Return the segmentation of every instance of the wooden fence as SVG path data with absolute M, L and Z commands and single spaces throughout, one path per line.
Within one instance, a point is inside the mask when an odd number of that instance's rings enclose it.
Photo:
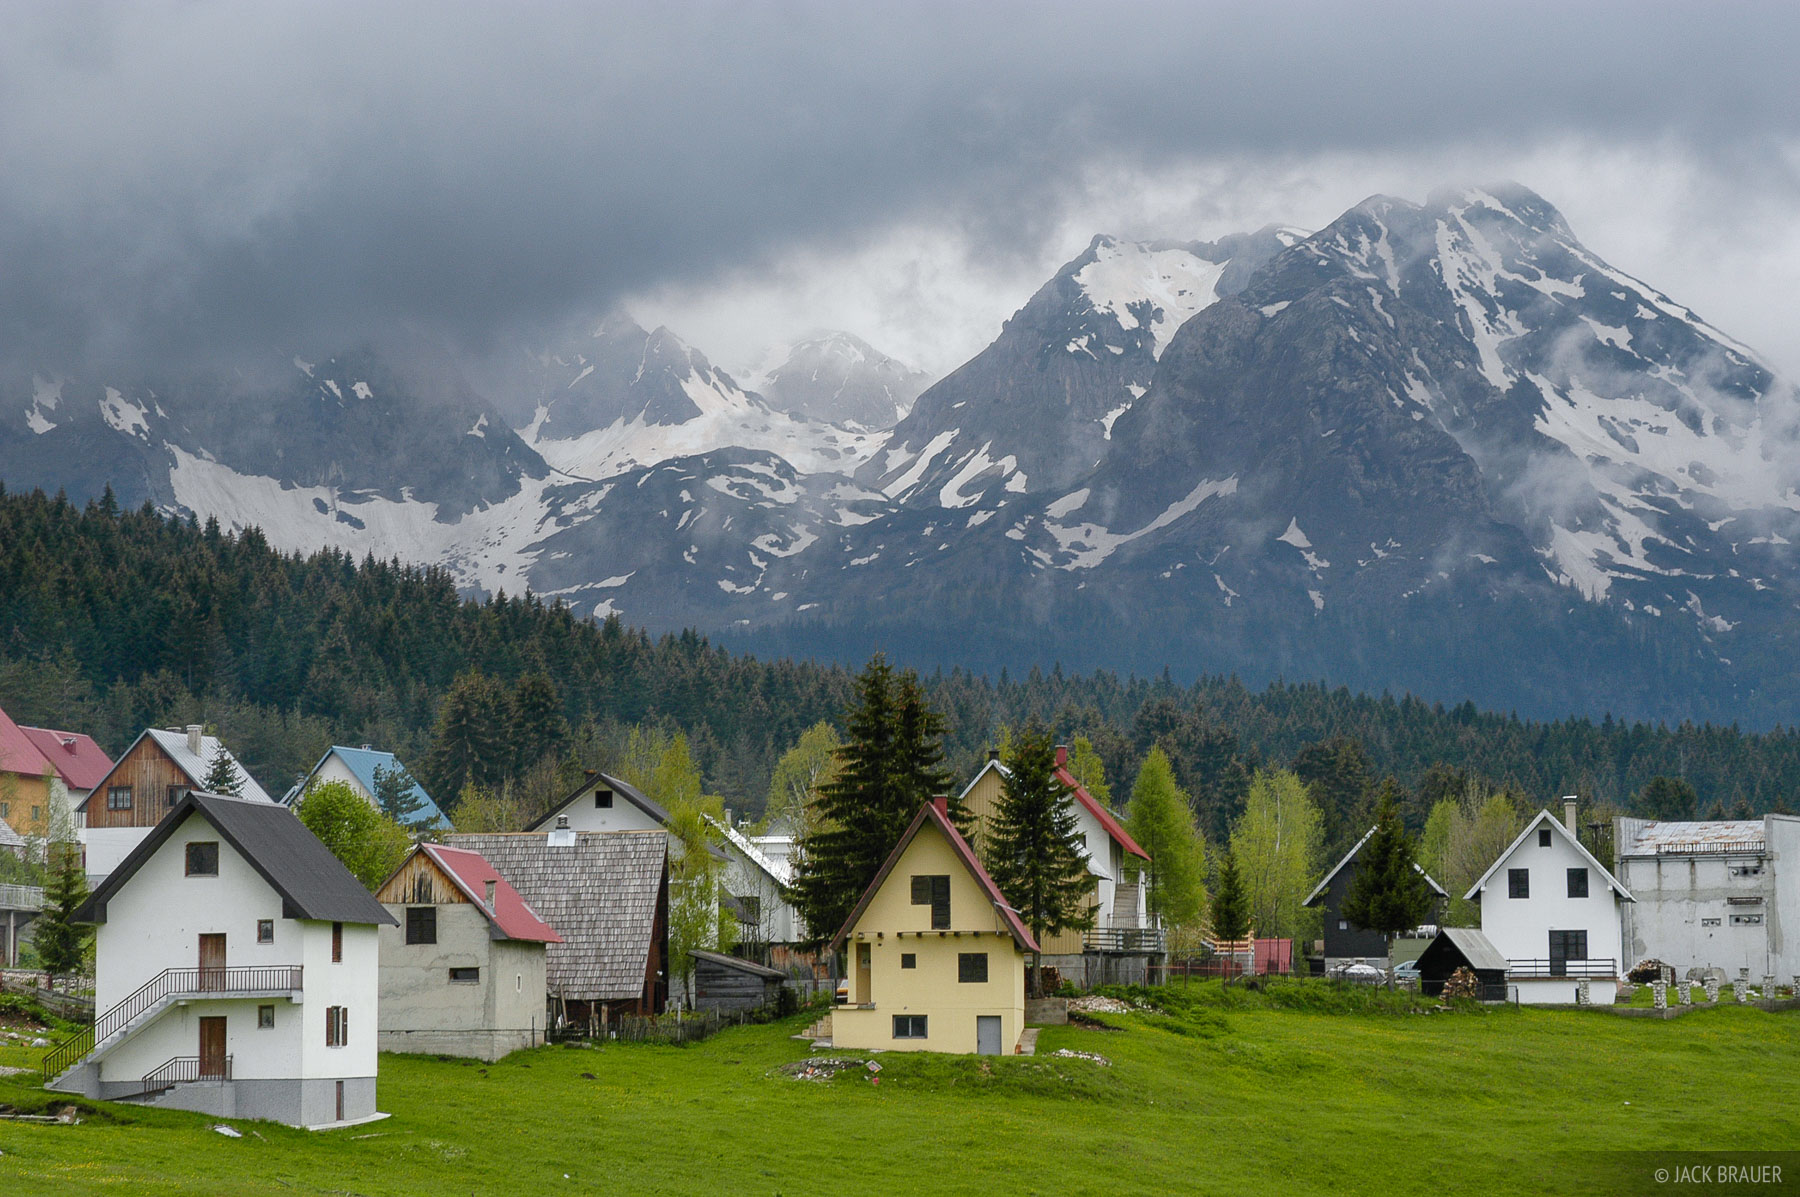
M 32 970 L 0 969 L 0 992 L 17 993 L 31 998 L 59 1017 L 76 1022 L 91 1022 L 94 1016 L 94 981 L 92 977 L 69 976 L 48 977 L 41 971 Z

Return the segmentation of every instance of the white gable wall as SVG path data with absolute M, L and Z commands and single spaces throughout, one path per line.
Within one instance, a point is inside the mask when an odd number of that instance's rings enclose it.
M 539 830 L 553 830 L 556 825 L 556 815 L 567 815 L 570 828 L 577 831 L 604 832 L 631 831 L 665 831 L 662 825 L 620 792 L 612 791 L 612 805 L 606 808 L 596 807 L 594 792 L 609 789 L 603 782 L 586 789 L 555 812 Z
M 366 789 L 364 785 L 335 752 L 331 752 L 309 778 L 309 782 L 343 782 L 373 806 L 377 803 L 376 797 Z
M 1586 931 L 1588 959 L 1612 958 L 1617 968 L 1621 949 L 1622 925 L 1617 894 L 1605 877 L 1565 837 L 1552 827 L 1549 846 L 1540 846 L 1538 829 L 1546 825 L 1539 822 L 1507 856 L 1503 857 L 1478 895 L 1481 931 L 1509 962 L 1546 961 L 1550 958 L 1550 931 Z M 1574 1002 L 1575 979 L 1559 978 L 1540 984 L 1520 982 L 1522 1000 L 1534 1000 L 1533 990 L 1545 990 L 1536 1000 Z M 1528 869 L 1531 896 L 1521 899 L 1509 898 L 1509 869 Z M 1568 897 L 1567 869 L 1584 868 L 1588 878 L 1588 897 Z M 1611 1001 L 1610 986 L 1603 997 L 1596 988 L 1595 1000 Z

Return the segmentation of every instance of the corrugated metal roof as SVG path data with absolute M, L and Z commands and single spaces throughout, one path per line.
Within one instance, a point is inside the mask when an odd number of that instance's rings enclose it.
M 267 801 L 194 792 L 185 796 L 151 831 L 80 908 L 76 921 L 105 922 L 106 907 L 149 858 L 191 814 L 204 818 L 283 897 L 283 918 L 388 925 L 396 921 L 351 872 L 290 810 Z
M 202 785 L 209 769 L 211 759 L 222 746 L 217 737 L 201 736 L 201 753 L 197 755 L 189 751 L 185 732 L 160 729 L 146 729 L 118 759 L 123 760 L 146 737 L 151 738 L 196 787 Z M 240 798 L 273 804 L 273 800 L 247 772 L 230 752 L 225 750 L 241 786 Z M 91 795 L 77 805 L 77 810 L 85 810 Z
M 22 727 L 21 731 L 29 738 L 70 788 L 92 791 L 112 768 L 113 762 L 89 735 L 46 728 Z
M 709 815 L 705 815 L 706 822 L 725 836 L 728 842 L 758 868 L 778 883 L 785 886 L 791 883 L 792 871 L 786 858 L 777 859 L 764 853 L 758 845 L 735 828 Z
M 1749 854 L 1766 852 L 1766 830 L 1763 820 L 1672 821 L 1621 820 L 1621 829 L 1630 832 L 1628 843 L 1623 836 L 1617 852 L 1622 856 Z
M 766 979 L 786 980 L 786 974 L 780 971 L 748 960 L 711 951 L 695 949 L 688 953 L 697 960 L 703 960 Z
M 1497 970 L 1505 973 L 1509 966 L 1508 961 L 1480 930 L 1471 928 L 1447 928 L 1440 929 L 1439 935 L 1453 945 L 1473 969 L 1481 970 Z
M 666 872 L 667 834 L 656 832 L 576 832 L 572 845 L 551 847 L 547 833 L 460 834 L 449 837 L 450 845 L 479 852 L 559 934 L 563 942 L 549 944 L 546 960 L 549 991 L 568 999 L 587 1001 L 627 1001 L 642 997 L 656 915 Z
M 415 850 L 424 852 L 433 859 L 493 925 L 507 938 L 552 943 L 562 941 L 556 931 L 538 915 L 525 898 L 478 852 L 469 848 L 427 843 L 419 845 Z M 490 911 L 485 902 L 486 886 L 490 880 L 495 884 L 494 908 Z
M 326 751 L 307 776 L 285 793 L 281 800 L 284 805 L 293 805 L 319 770 L 332 755 L 336 754 L 372 798 L 377 794 L 375 771 L 379 768 L 388 773 L 403 771 L 410 773 L 392 752 L 335 745 Z M 414 827 L 449 823 L 448 818 L 414 777 L 411 796 L 423 804 L 406 821 Z

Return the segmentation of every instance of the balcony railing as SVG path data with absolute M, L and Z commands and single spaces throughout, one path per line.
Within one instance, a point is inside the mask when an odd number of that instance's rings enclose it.
M 1611 958 L 1592 958 L 1579 960 L 1525 959 L 1508 960 L 1508 977 L 1513 980 L 1525 979 L 1572 978 L 1616 978 L 1619 974 L 1616 960 Z
M 177 1057 L 170 1059 L 142 1078 L 142 1093 L 146 1096 L 169 1088 L 177 1084 L 207 1080 L 228 1081 L 232 1079 L 232 1056 L 226 1055 L 220 1060 L 208 1062 L 199 1057 Z
M 1083 932 L 1083 945 L 1085 950 L 1107 952 L 1132 953 L 1162 953 L 1166 951 L 1166 942 L 1163 932 L 1156 928 L 1098 928 Z
M 0 884 L 0 909 L 26 911 L 37 911 L 43 909 L 44 889 L 39 887 L 11 884 Z
M 42 1067 L 45 1080 L 51 1080 L 159 1002 L 185 997 L 214 997 L 302 990 L 302 966 L 270 966 L 183 968 L 165 970 L 98 1016 L 93 1024 L 56 1046 L 45 1056 Z

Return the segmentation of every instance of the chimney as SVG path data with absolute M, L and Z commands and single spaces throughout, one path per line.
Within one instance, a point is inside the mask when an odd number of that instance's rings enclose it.
M 548 838 L 548 847 L 573 847 L 576 842 L 576 834 L 570 827 L 567 815 L 558 815 L 555 828 L 550 832 Z
M 585 769 L 584 772 L 586 778 L 591 779 L 597 776 L 597 770 L 593 769 Z
M 733 828 L 735 824 L 732 808 L 726 807 L 723 812 L 724 814 L 724 823 L 727 828 Z
M 948 814 L 947 804 L 948 800 L 947 795 L 938 795 L 931 798 L 931 803 L 937 810 L 942 815 L 947 818 Z
M 368 743 L 361 744 L 361 751 L 372 751 L 372 745 Z
M 496 890 L 497 884 L 495 880 L 490 879 L 485 882 L 485 904 L 491 914 L 495 909 Z
M 203 735 L 203 726 L 198 724 L 189 724 L 186 728 L 187 749 L 194 755 L 200 756 L 203 749 L 202 739 Z
M 1055 763 L 1058 768 L 1063 767 L 1067 764 L 1069 752 L 1068 746 L 1064 745 L 1056 745 Z
M 1000 758 L 1000 750 L 996 747 L 988 749 L 987 758 L 989 762 L 998 762 Z
M 1571 834 L 1579 838 L 1577 819 L 1578 797 L 1574 795 L 1569 795 L 1563 797 L 1564 815 L 1564 824 Z

